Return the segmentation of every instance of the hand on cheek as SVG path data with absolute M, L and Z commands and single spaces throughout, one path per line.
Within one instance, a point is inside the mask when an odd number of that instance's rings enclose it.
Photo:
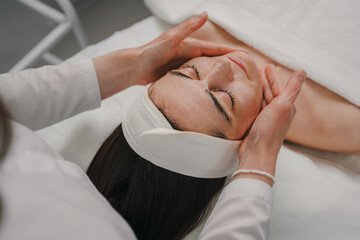
M 264 84 L 264 94 L 267 104 L 257 117 L 249 132 L 248 136 L 244 140 L 239 151 L 239 168 L 244 169 L 253 169 L 267 172 L 273 175 L 275 174 L 276 161 L 279 151 L 296 111 L 294 103 L 299 93 L 306 75 L 305 71 L 298 71 L 294 72 L 288 81 L 286 86 L 282 86 L 277 73 L 273 67 L 268 66 L 261 77 Z M 265 80 L 269 84 L 265 85 Z
M 270 64 L 269 64 L 264 68 L 259 70 L 260 72 L 260 78 L 262 82 L 263 86 L 264 93 L 264 97 L 266 105 L 270 103 L 274 98 L 280 95 L 284 88 L 282 81 L 280 81 L 277 70 L 274 65 Z

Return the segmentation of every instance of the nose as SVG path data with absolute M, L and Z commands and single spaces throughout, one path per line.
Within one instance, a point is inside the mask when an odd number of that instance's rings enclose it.
M 214 88 L 222 88 L 234 80 L 234 75 L 230 60 L 222 58 L 218 58 L 220 59 L 217 59 L 215 64 L 211 72 L 206 76 L 204 80 L 205 80 L 207 84 L 209 89 Z

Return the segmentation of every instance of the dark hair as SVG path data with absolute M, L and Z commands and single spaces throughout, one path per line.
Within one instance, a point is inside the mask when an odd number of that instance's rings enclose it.
M 97 188 L 106 198 L 110 203 L 126 220 L 130 224 L 138 239 L 182 239 L 193 230 L 202 222 L 209 212 L 212 201 L 214 197 L 221 189 L 225 182 L 225 178 L 209 179 L 198 178 L 182 175 L 159 167 L 144 159 L 135 153 L 128 144 L 123 134 L 121 123 L 104 142 L 96 154 L 87 171 L 88 176 Z

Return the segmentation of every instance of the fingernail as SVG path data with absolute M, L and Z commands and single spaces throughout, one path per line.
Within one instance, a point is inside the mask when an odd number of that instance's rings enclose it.
M 271 73 L 274 74 L 276 74 L 276 70 L 274 65 L 272 64 L 270 64 Z
M 199 18 L 203 18 L 207 16 L 207 12 L 205 11 L 203 11 L 199 16 Z
M 272 64 L 268 64 L 265 68 L 265 73 L 270 77 L 273 72 L 273 65 Z
M 304 80 L 306 76 L 306 72 L 303 70 L 299 71 L 296 75 L 297 79 L 301 81 L 305 81 Z

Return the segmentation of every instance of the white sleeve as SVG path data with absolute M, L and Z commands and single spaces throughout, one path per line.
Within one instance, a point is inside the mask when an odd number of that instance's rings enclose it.
M 264 182 L 253 179 L 241 178 L 233 181 L 223 190 L 214 209 L 206 223 L 204 228 L 200 235 L 199 239 L 204 240 L 216 240 L 220 239 L 229 240 L 235 239 L 250 240 L 258 240 L 269 239 L 270 230 L 271 210 L 273 195 L 272 188 Z
M 14 120 L 23 125 L 33 130 L 37 130 L 48 126 L 87 110 L 93 109 L 100 106 L 101 99 L 99 86 L 94 66 L 91 59 L 78 62 L 66 62 L 62 64 L 54 66 L 47 66 L 36 69 L 30 69 L 14 73 L 0 74 L 0 95 Z

